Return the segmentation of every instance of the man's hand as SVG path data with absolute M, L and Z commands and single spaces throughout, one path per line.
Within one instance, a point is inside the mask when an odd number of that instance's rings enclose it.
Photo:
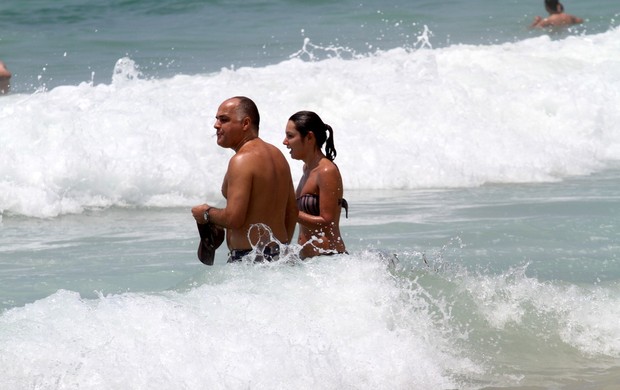
M 205 224 L 206 222 L 204 218 L 204 215 L 205 211 L 210 207 L 206 204 L 202 204 L 200 205 L 194 206 L 191 210 L 193 216 L 197 223 L 201 224 Z

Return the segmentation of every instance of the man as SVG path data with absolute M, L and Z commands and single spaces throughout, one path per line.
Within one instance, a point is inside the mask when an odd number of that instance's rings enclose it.
M 544 19 L 537 15 L 530 27 L 533 28 L 560 27 L 569 26 L 575 24 L 583 23 L 583 19 L 577 17 L 566 13 L 564 13 L 564 6 L 557 0 L 545 0 L 545 7 L 550 16 Z
M 206 204 L 196 206 L 192 208 L 192 214 L 199 224 L 210 223 L 226 228 L 226 240 L 230 253 L 228 262 L 240 261 L 243 257 L 251 252 L 253 246 L 263 252 L 258 254 L 256 260 L 275 260 L 279 253 L 279 246 L 272 242 L 271 235 L 282 243 L 290 243 L 293 236 L 297 218 L 297 208 L 290 168 L 286 159 L 279 149 L 259 138 L 259 112 L 254 102 L 246 97 L 239 96 L 225 100 L 218 108 L 215 125 L 218 146 L 235 150 L 235 155 L 230 159 L 221 189 L 227 203 L 224 208 L 216 208 Z M 265 224 L 270 231 L 264 228 Z

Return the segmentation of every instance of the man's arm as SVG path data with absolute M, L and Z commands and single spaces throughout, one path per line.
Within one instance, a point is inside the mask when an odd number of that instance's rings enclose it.
M 221 209 L 212 209 L 210 212 L 210 221 L 217 225 L 232 229 L 238 229 L 242 227 L 246 221 L 251 196 L 252 186 L 252 179 L 251 164 L 244 163 L 244 155 L 234 155 L 229 162 L 228 169 L 226 176 L 226 206 Z

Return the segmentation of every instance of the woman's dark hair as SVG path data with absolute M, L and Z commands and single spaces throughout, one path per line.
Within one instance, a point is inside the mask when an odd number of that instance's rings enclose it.
M 564 7 L 563 6 L 559 1 L 560 0 L 545 0 L 545 6 L 548 12 L 553 13 L 560 13 L 564 11 Z
M 302 137 L 306 137 L 309 132 L 313 133 L 316 139 L 317 146 L 320 150 L 325 142 L 325 152 L 326 156 L 330 161 L 334 160 L 337 154 L 334 144 L 334 135 L 332 127 L 324 123 L 316 113 L 311 111 L 299 111 L 291 116 L 288 120 L 294 123 L 296 130 L 300 133 Z

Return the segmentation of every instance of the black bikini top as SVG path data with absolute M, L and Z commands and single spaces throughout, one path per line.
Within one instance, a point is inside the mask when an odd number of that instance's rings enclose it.
M 320 216 L 319 195 L 313 194 L 305 194 L 297 198 L 297 205 L 299 210 L 311 215 Z M 346 199 L 342 198 L 338 200 L 338 204 L 345 209 L 345 215 L 348 219 L 348 204 Z

